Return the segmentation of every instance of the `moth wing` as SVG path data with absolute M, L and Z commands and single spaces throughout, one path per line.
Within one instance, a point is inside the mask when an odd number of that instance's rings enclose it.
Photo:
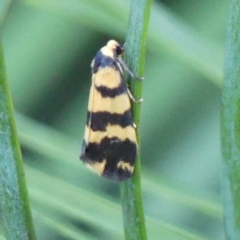
M 117 181 L 125 180 L 127 178 L 131 176 L 136 156 L 137 146 L 136 136 L 131 111 L 131 104 L 128 96 L 126 83 L 122 78 L 120 72 L 112 68 L 105 68 L 92 75 L 92 82 L 89 99 L 88 108 L 88 116 L 86 126 L 81 158 L 90 168 L 99 174 Z

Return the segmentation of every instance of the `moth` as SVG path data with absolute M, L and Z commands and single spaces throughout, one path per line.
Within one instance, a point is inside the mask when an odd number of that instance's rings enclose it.
M 109 40 L 107 44 L 98 51 L 91 63 L 92 75 L 92 84 L 91 84 L 85 132 L 80 159 L 92 170 L 98 174 L 114 181 L 119 182 L 128 179 L 132 174 L 134 170 L 134 165 L 136 158 L 138 146 L 137 142 L 135 126 L 131 111 L 131 100 L 138 103 L 143 99 L 135 99 L 128 88 L 124 76 L 125 71 L 133 78 L 137 80 L 143 80 L 129 70 L 122 58 L 124 51 L 124 47 L 114 40 Z

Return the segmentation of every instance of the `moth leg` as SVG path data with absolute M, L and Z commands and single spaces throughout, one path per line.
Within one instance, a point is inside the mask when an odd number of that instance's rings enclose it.
M 137 103 L 141 103 L 143 100 L 143 98 L 137 99 L 134 97 L 128 87 L 127 86 L 127 91 L 128 95 L 133 102 Z
M 130 70 L 121 57 L 120 57 L 117 59 L 120 64 L 125 71 L 134 79 L 138 81 L 141 81 L 145 78 L 143 77 L 139 77 L 135 75 L 137 74 L 135 74 Z

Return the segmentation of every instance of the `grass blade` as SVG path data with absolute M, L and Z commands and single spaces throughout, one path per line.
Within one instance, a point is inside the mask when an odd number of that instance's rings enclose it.
M 227 239 L 232 240 L 240 239 L 240 79 L 239 70 L 240 64 L 239 60 L 240 44 L 240 0 L 232 0 L 231 2 L 230 19 L 227 34 L 227 42 L 225 64 L 225 76 L 222 99 L 221 130 L 223 162 L 223 190 L 225 222 L 225 228 Z
M 145 54 L 145 50 L 147 35 L 147 31 L 150 13 L 150 11 L 152 0 L 132 0 L 131 6 L 129 24 L 126 41 L 126 61 L 128 65 L 132 71 L 138 74 L 138 76 L 143 76 L 144 70 Z M 131 179 L 125 182 L 120 185 L 121 193 L 121 197 L 123 212 L 124 223 L 125 233 L 125 239 L 147 239 L 147 235 L 145 226 L 145 222 L 142 203 L 141 189 L 140 174 L 140 156 L 138 155 L 133 176 Z M 138 82 L 134 82 L 131 86 L 130 90 L 131 90 L 136 98 L 141 97 L 142 91 L 142 83 Z M 133 114 L 135 122 L 139 126 L 140 104 L 133 105 Z M 138 136 L 138 144 L 139 142 L 139 134 Z
M 25 181 L 22 159 L 13 116 L 13 108 L 7 81 L 2 46 L 0 41 L 0 193 L 2 216 L 7 239 L 18 239 L 22 240 L 26 239 L 35 239 L 35 235 L 32 220 L 29 204 L 27 191 Z

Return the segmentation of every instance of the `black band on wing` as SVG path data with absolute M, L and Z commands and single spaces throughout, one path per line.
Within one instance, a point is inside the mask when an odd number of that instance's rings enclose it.
M 94 131 L 106 131 L 106 128 L 108 124 L 113 125 L 118 125 L 124 128 L 128 126 L 133 126 L 133 122 L 131 110 L 129 109 L 130 110 L 126 110 L 123 114 L 111 113 L 105 111 L 103 112 L 89 112 L 88 110 L 87 117 L 87 125 Z
M 109 88 L 105 86 L 95 86 L 96 90 L 100 93 L 103 98 L 109 97 L 110 98 L 114 98 L 124 93 L 127 93 L 126 86 L 127 85 L 123 82 L 121 82 L 119 86 L 115 88 Z
M 98 51 L 94 59 L 94 63 L 92 67 L 92 73 L 97 73 L 98 69 L 100 68 L 111 67 L 117 70 L 119 70 L 119 68 L 118 67 L 115 59 L 104 55 L 101 51 Z
M 108 161 L 106 166 L 105 171 L 108 170 L 108 171 L 115 170 L 117 167 L 118 162 L 123 161 L 128 163 L 132 166 L 133 166 L 135 161 L 137 152 L 137 148 L 136 143 L 133 142 L 128 139 L 127 139 L 123 141 L 121 140 L 116 137 L 114 138 L 110 138 L 106 137 L 102 139 L 100 143 L 89 143 L 85 148 L 85 152 L 81 155 L 81 159 L 86 162 L 101 162 L 104 160 Z

